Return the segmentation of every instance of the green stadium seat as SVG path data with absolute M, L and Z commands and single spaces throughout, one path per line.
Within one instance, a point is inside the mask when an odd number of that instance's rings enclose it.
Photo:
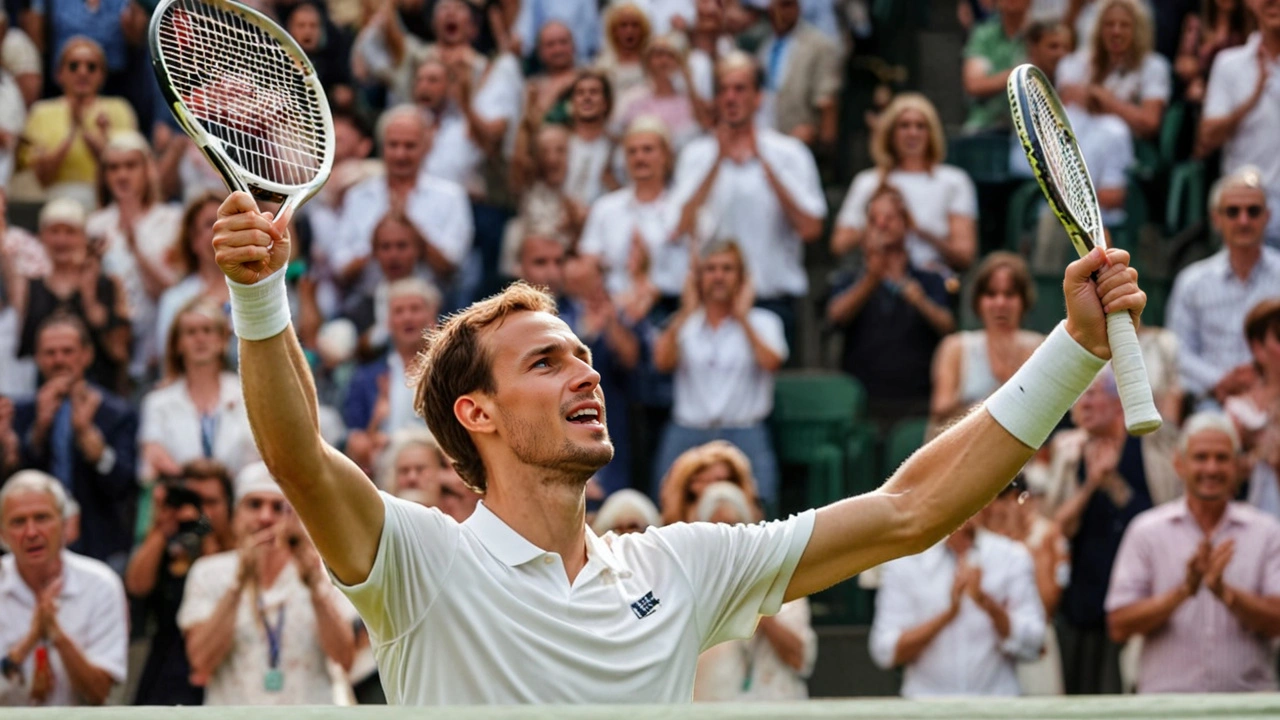
M 1205 168 L 1202 161 L 1193 160 L 1178 164 L 1174 167 L 1170 177 L 1168 201 L 1166 205 L 1165 229 L 1166 235 L 1175 235 L 1189 227 L 1204 220 L 1207 198 Z
M 845 374 L 827 371 L 796 370 L 781 373 L 776 380 L 774 409 L 770 421 L 779 466 L 800 465 L 808 469 L 808 504 L 816 508 L 847 496 L 846 471 L 851 462 L 850 452 L 864 453 L 856 442 L 866 406 L 865 389 L 853 378 Z
M 908 457 L 923 445 L 928 422 L 928 418 L 908 418 L 897 423 L 890 431 L 885 444 L 883 474 L 887 477 L 897 470 Z
M 1170 105 L 1166 110 L 1163 118 L 1158 141 L 1159 158 L 1163 168 L 1171 168 L 1178 162 L 1179 145 L 1186 120 L 1187 110 L 1185 102 L 1179 101 Z
M 948 139 L 947 163 L 959 167 L 967 172 L 975 184 L 1000 184 L 1009 181 L 1010 138 L 1008 133 L 1000 132 L 986 132 L 970 135 L 960 135 Z
M 1045 204 L 1043 193 L 1037 181 L 1029 180 L 1021 185 L 1011 194 L 1006 218 L 1006 236 L 1005 249 L 1026 256 L 1030 245 L 1023 240 L 1029 231 L 1034 232 L 1040 210 Z
M 1033 279 L 1036 290 L 1036 301 L 1022 324 L 1025 328 L 1048 334 L 1065 316 L 1065 299 L 1062 288 L 1063 279 L 1061 275 L 1035 275 Z

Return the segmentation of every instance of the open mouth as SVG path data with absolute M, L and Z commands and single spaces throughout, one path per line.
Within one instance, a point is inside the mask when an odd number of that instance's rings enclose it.
M 566 416 L 566 420 L 572 424 L 600 426 L 600 412 L 597 408 L 580 408 Z

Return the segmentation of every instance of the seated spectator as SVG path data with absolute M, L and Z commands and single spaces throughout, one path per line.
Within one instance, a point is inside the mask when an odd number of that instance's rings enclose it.
M 107 74 L 107 59 L 100 44 L 86 37 L 75 37 L 64 43 L 57 57 L 57 81 L 64 94 L 57 97 L 38 101 L 31 107 L 23 137 L 29 141 L 30 162 L 40 183 L 51 197 L 71 197 L 88 209 L 97 207 L 93 189 L 102 153 L 109 134 L 119 130 L 136 130 L 137 122 L 133 110 L 124 98 L 99 96 Z
M 341 33 L 333 32 L 336 28 L 327 20 L 320 4 L 315 0 L 303 0 L 293 3 L 284 23 L 286 30 L 298 43 L 316 70 L 317 76 L 326 91 L 327 98 L 334 107 L 350 109 L 354 106 L 355 99 L 348 57 L 349 53 Z
M 433 140 L 421 170 L 426 174 L 455 183 L 465 189 L 470 197 L 483 196 L 484 188 L 480 171 L 485 155 L 472 138 L 477 136 L 473 128 L 477 121 L 474 111 L 470 111 L 470 79 L 465 71 L 453 71 L 436 55 L 425 57 L 416 67 L 413 87 L 413 101 L 422 110 L 432 126 L 431 133 Z
M 982 323 L 983 330 L 959 332 L 944 338 L 937 351 L 932 371 L 933 378 L 930 420 L 939 429 L 985 399 L 1016 372 L 1043 340 L 1042 334 L 1021 329 L 1022 320 L 1034 302 L 1034 287 L 1026 264 L 1020 256 L 1006 252 L 993 252 L 986 257 L 975 273 L 971 300 L 974 313 Z
M 963 81 L 964 91 L 972 100 L 964 127 L 966 131 L 975 132 L 1009 127 L 1010 117 L 1005 85 L 1013 68 L 1023 61 L 1026 53 L 1023 36 L 1032 0 L 997 0 L 995 4 L 998 14 L 977 25 L 969 36 L 964 49 Z
M 1224 411 L 1234 422 L 1243 442 L 1248 483 L 1248 503 L 1280 519 L 1280 433 L 1280 296 L 1259 303 L 1250 310 L 1244 323 L 1245 333 L 1259 376 L 1258 382 L 1249 390 L 1229 397 L 1224 404 Z
M 955 329 L 955 318 L 950 309 L 951 299 L 942 275 L 911 266 L 906 247 L 911 218 L 901 192 L 884 185 L 868 202 L 868 227 L 863 244 L 864 265 L 860 275 L 837 286 L 826 310 L 827 321 L 843 330 L 842 370 L 859 380 L 867 392 L 869 417 L 885 432 L 900 419 L 928 415 L 931 396 L 931 364 L 940 339 Z
M 681 522 L 695 522 L 697 505 L 706 489 L 713 484 L 724 482 L 738 486 L 744 493 L 749 505 L 759 511 L 760 499 L 749 459 L 741 449 L 727 441 L 716 440 L 685 451 L 673 462 L 662 483 L 659 493 L 663 526 Z
M 1238 487 L 1239 439 L 1229 418 L 1217 413 L 1201 413 L 1186 420 L 1175 464 L 1186 488 L 1185 498 L 1149 510 L 1134 518 L 1121 543 L 1106 603 L 1111 639 L 1120 643 L 1135 635 L 1143 638 L 1137 681 L 1138 693 L 1186 692 L 1190 693 L 1276 691 L 1273 641 L 1280 632 L 1280 521 L 1233 498 Z
M 512 30 L 512 37 L 518 40 L 527 55 L 535 49 L 535 39 L 545 39 L 543 33 L 548 26 L 554 24 L 563 28 L 570 39 L 578 60 L 584 62 L 596 57 L 604 37 L 599 14 L 599 3 L 594 0 L 557 0 L 550 2 L 543 0 L 532 0 L 521 3 Z
M 1223 50 L 1215 60 L 1209 76 L 1197 138 L 1197 155 L 1206 156 L 1222 148 L 1221 172 L 1223 176 L 1237 175 L 1247 168 L 1252 168 L 1261 174 L 1259 185 L 1267 192 L 1269 207 L 1280 207 L 1280 147 L 1272 130 L 1280 121 L 1280 110 L 1274 101 L 1275 91 L 1269 79 L 1275 72 L 1275 59 L 1280 53 L 1280 14 L 1268 11 L 1252 13 L 1259 27 L 1243 45 Z M 1280 250 L 1280 213 L 1270 213 L 1265 235 L 1270 245 Z M 1250 4 L 1252 10 L 1261 6 Z
M 610 494 L 601 506 L 592 523 L 592 529 L 598 535 L 603 536 L 611 532 L 618 535 L 630 533 L 643 533 L 650 527 L 660 527 L 662 522 L 657 508 L 647 496 L 640 492 L 629 488 L 625 488 Z
M 145 538 L 134 550 L 125 573 L 125 586 L 130 596 L 143 602 L 147 617 L 156 627 L 134 700 L 134 705 L 199 705 L 203 703 L 204 690 L 190 683 L 191 670 L 176 619 L 183 597 L 186 578 L 193 563 L 201 557 L 235 549 L 235 540 L 231 515 L 233 500 L 231 479 L 226 468 L 215 460 L 200 458 L 184 464 L 178 474 L 155 486 L 152 495 L 152 522 Z
M 133 338 L 129 375 L 136 382 L 142 382 L 159 362 L 161 349 L 154 346 L 156 335 L 148 331 L 156 321 L 156 304 L 161 294 L 178 280 L 176 269 L 171 262 L 174 243 L 179 234 L 182 210 L 175 204 L 164 202 L 160 195 L 158 172 L 146 139 L 138 132 L 125 130 L 112 133 L 103 151 L 98 188 L 100 209 L 89 216 L 85 226 L 87 235 L 102 246 L 102 270 L 122 285 L 133 323 L 139 330 Z
M 519 247 L 526 236 L 535 235 L 546 238 L 556 238 L 566 248 L 576 243 L 587 215 L 587 207 L 568 196 L 566 190 L 570 133 L 561 125 L 545 125 L 537 131 L 528 162 L 531 172 L 525 180 L 518 180 L 522 172 L 520 160 L 512 159 L 513 188 L 519 197 L 517 215 L 507 226 L 504 232 L 500 265 L 503 276 L 516 277 Z
M 432 501 L 420 503 L 429 506 L 436 506 L 439 492 L 437 476 L 448 464 L 436 441 L 425 427 L 405 427 L 393 433 L 385 449 L 378 457 L 378 472 L 373 476 L 379 488 L 398 497 L 403 497 L 402 492 L 411 490 L 421 492 Z
M 141 456 L 138 479 L 147 484 L 164 477 L 179 477 L 186 463 L 203 458 L 216 460 L 231 474 L 260 459 L 248 421 L 239 379 L 228 363 L 228 347 L 231 337 L 229 323 L 222 309 L 207 299 L 196 297 L 180 310 L 169 333 L 164 355 L 166 382 L 142 397 L 138 440 Z
M 1044 610 L 1036 587 L 1034 567 L 1029 553 L 1019 542 L 979 529 L 978 518 L 972 518 L 953 534 L 920 554 L 897 559 L 880 567 L 881 576 L 869 644 L 872 658 L 880 668 L 905 667 L 901 693 L 906 698 L 966 695 L 1016 696 L 1022 694 L 1016 670 L 1017 662 L 1034 660 L 1040 656 L 1046 625 Z
M 754 635 L 748 639 L 728 641 L 708 649 L 699 656 L 694 687 L 694 701 L 777 702 L 807 700 L 809 696 L 806 680 L 812 674 L 817 657 L 818 639 L 813 629 L 808 598 L 801 597 L 783 604 L 776 615 L 761 617 Z M 728 482 L 716 482 L 706 488 L 696 506 L 695 521 L 735 525 L 757 523 L 761 518 L 758 509 L 753 507 L 740 487 Z
M 658 36 L 650 45 L 644 57 L 644 82 L 619 95 L 618 103 L 609 126 L 611 135 L 622 137 L 637 120 L 647 117 L 659 119 L 667 129 L 672 150 L 676 155 L 692 140 L 714 125 L 710 106 L 698 97 L 694 89 L 686 56 L 686 42 L 681 35 Z
M 79 204 L 67 197 L 45 203 L 39 217 L 40 237 L 50 261 L 50 271 L 46 276 L 29 280 L 26 284 L 15 287 L 11 297 L 16 312 L 22 319 L 17 357 L 31 357 L 36 349 L 36 333 L 42 322 L 57 312 L 76 316 L 89 329 L 93 353 L 89 376 L 94 382 L 118 393 L 125 385 L 124 369 L 128 361 L 131 332 L 126 295 L 117 281 L 103 273 L 99 245 L 90 243 L 85 231 L 86 214 Z
M 366 359 L 378 356 L 385 350 L 390 337 L 387 313 L 387 293 L 391 284 L 411 278 L 425 280 L 431 275 L 423 259 L 423 245 L 417 239 L 415 230 L 409 221 L 388 214 L 383 217 L 374 228 L 371 257 L 374 262 L 364 265 L 359 282 L 349 289 L 342 303 L 341 315 L 352 323 L 359 336 L 358 355 Z
M 1198 105 L 1204 101 L 1207 81 L 1217 55 L 1224 50 L 1245 44 L 1255 23 L 1251 13 L 1246 7 L 1246 0 L 1213 0 L 1203 4 L 1203 13 L 1192 12 L 1184 19 L 1178 52 L 1173 67 L 1176 78 L 1185 86 L 1184 97 L 1190 103 Z
M 28 469 L 11 477 L 0 491 L 0 539 L 12 553 L 0 558 L 0 625 L 0 646 L 6 653 L 0 660 L 0 707 L 103 705 L 114 685 L 125 682 L 128 646 L 128 609 L 120 577 L 103 563 L 66 550 L 64 519 L 68 498 L 60 481 L 42 472 Z
M 683 451 L 714 440 L 726 440 L 743 449 L 750 459 L 763 501 L 770 505 L 778 500 L 778 471 L 766 420 L 772 409 L 774 377 L 790 353 L 780 318 L 769 310 L 754 307 L 753 286 L 741 248 L 732 240 L 708 243 L 690 273 L 680 309 L 671 320 L 654 347 L 654 364 L 660 372 L 675 373 L 673 417 L 665 430 L 658 453 L 655 483 Z
M 629 0 L 613 2 L 605 13 L 603 38 L 604 47 L 595 64 L 596 69 L 605 75 L 615 95 L 619 97 L 642 84 L 645 78 L 644 60 L 651 40 L 654 36 L 649 17 L 641 7 Z
M 45 318 L 36 334 L 35 360 L 43 380 L 34 400 L 15 404 L 14 429 L 21 439 L 23 466 L 43 470 L 58 479 L 82 508 L 80 541 L 69 544 L 71 550 L 105 562 L 119 573 L 123 571 L 132 545 L 133 518 L 136 505 L 136 443 L 139 423 L 135 409 L 123 398 L 85 379 L 94 354 L 88 330 L 80 319 L 60 313 Z
M 1154 33 L 1150 11 L 1142 0 L 1101 0 L 1097 5 L 1097 19 L 1087 43 L 1059 64 L 1056 81 L 1065 104 L 1078 103 L 1087 106 L 1092 113 L 1114 115 L 1122 119 L 1136 139 L 1153 139 L 1159 134 L 1164 111 L 1171 99 L 1171 79 L 1168 61 L 1154 50 Z
M 346 670 L 351 666 L 355 646 L 353 624 L 357 615 L 328 579 L 318 553 L 266 466 L 259 463 L 248 467 L 235 477 L 237 549 L 198 559 L 190 570 L 176 621 L 184 636 L 194 684 L 205 688 L 205 705 L 327 705 L 333 702 L 332 683 L 327 665 L 330 660 Z
M 1214 226 L 1222 236 L 1223 249 L 1210 257 L 1187 266 L 1176 277 L 1168 302 L 1167 325 L 1178 336 L 1182 387 L 1198 399 L 1201 407 L 1219 406 L 1227 397 L 1248 390 L 1258 377 L 1245 337 L 1240 332 L 1246 313 L 1261 300 L 1280 295 L 1280 250 L 1264 246 L 1264 234 L 1271 215 L 1267 192 L 1257 169 L 1247 168 L 1220 180 L 1211 190 L 1209 201 Z
M 183 212 L 179 233 L 172 250 L 181 279 L 161 295 L 157 305 L 157 349 L 169 347 L 168 335 L 179 310 L 196 297 L 203 297 L 224 308 L 229 320 L 229 292 L 224 275 L 216 262 L 212 243 L 213 225 L 217 218 L 217 210 L 226 194 L 225 190 L 219 193 L 204 193 L 187 202 Z
M 951 274 L 966 269 L 975 259 L 978 247 L 976 233 L 977 200 L 975 186 L 963 170 L 943 163 L 947 151 L 942 125 L 933 104 L 921 94 L 908 93 L 897 96 L 883 112 L 870 142 L 871 153 L 877 166 L 860 172 L 855 178 L 840 210 L 831 243 L 832 252 L 840 256 L 859 246 L 867 227 L 866 208 L 871 197 L 880 186 L 889 185 L 902 192 L 913 221 L 908 243 L 908 253 L 914 267 Z
M 801 19 L 801 0 L 769 0 L 767 14 L 772 33 L 759 48 L 758 61 L 763 70 L 766 93 L 764 119 L 769 127 L 798 139 L 807 145 L 828 148 L 834 146 L 838 133 L 838 109 L 843 73 L 841 48 L 819 30 Z

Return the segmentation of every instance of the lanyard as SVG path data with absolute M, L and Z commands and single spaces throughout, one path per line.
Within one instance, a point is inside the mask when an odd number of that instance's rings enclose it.
M 285 621 L 285 603 L 281 603 L 277 616 L 277 621 L 274 629 L 267 620 L 266 614 L 260 594 L 258 600 L 258 613 L 267 636 L 269 654 L 268 659 L 270 668 L 275 669 L 279 667 L 283 632 Z

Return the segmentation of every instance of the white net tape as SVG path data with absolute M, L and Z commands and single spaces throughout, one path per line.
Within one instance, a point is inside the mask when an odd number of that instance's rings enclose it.
M 324 162 L 327 141 L 326 124 L 320 109 L 321 100 L 307 83 L 305 68 L 268 32 L 241 15 L 198 0 L 180 0 L 166 7 L 159 21 L 157 44 L 171 83 L 187 109 L 209 135 L 221 140 L 230 159 L 243 169 L 267 181 L 300 187 L 314 180 Z
M 1085 162 L 1069 129 L 1061 125 L 1055 109 L 1062 107 L 1047 95 L 1048 90 L 1039 82 L 1027 82 L 1025 90 L 1030 112 L 1030 118 L 1044 154 L 1046 169 L 1059 191 L 1063 202 L 1067 205 L 1065 209 L 1090 238 L 1097 237 L 1102 230 L 1100 212 L 1095 193 Z

